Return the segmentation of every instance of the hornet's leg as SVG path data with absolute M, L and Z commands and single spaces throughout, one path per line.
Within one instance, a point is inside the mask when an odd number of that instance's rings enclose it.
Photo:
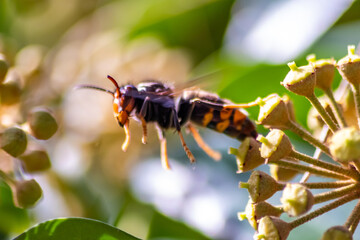
M 165 138 L 163 129 L 157 124 L 155 124 L 158 134 L 159 142 L 160 140 L 161 154 L 161 161 L 162 167 L 166 170 L 170 170 L 171 168 L 168 161 L 167 148 L 167 143 L 166 138 Z
M 193 155 L 187 146 L 187 145 L 180 130 L 179 129 L 178 134 L 179 136 L 183 147 L 185 152 L 191 163 L 195 163 L 196 161 L 195 157 Z
M 145 144 L 147 143 L 147 127 L 145 119 L 142 117 L 140 117 L 140 119 L 142 123 L 143 136 L 142 137 L 142 143 Z
M 181 141 L 183 147 L 185 152 L 191 163 L 197 162 L 195 158 L 189 149 L 187 145 L 181 132 L 181 129 L 180 124 L 178 119 L 176 110 L 174 108 L 173 110 L 173 115 L 174 125 L 177 131 Z
M 130 141 L 130 134 L 129 125 L 129 121 L 128 119 L 124 125 L 125 136 L 125 140 L 123 144 L 122 145 L 122 149 L 125 153 L 126 151 Z
M 138 116 L 140 119 L 142 124 L 143 134 L 142 139 L 142 143 L 145 144 L 147 143 L 147 127 L 145 119 L 145 117 L 148 111 L 149 106 L 149 102 L 150 98 L 148 97 L 146 97 L 141 108 L 139 113 Z
M 221 159 L 221 154 L 218 152 L 210 148 L 203 140 L 201 136 L 193 125 L 189 123 L 187 126 L 187 128 L 191 133 L 196 142 L 201 149 L 209 156 L 215 160 L 218 161 Z
M 216 110 L 220 110 L 224 108 L 234 109 L 241 108 L 248 108 L 259 105 L 259 100 L 256 100 L 252 102 L 243 104 L 224 104 L 216 103 L 198 98 L 194 98 L 190 100 L 191 103 L 195 103 L 194 102 L 206 104 L 211 106 Z M 266 97 L 265 99 L 267 99 Z

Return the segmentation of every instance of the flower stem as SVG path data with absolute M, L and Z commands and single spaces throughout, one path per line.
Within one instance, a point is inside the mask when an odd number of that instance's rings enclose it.
M 322 128 L 319 138 L 320 141 L 323 142 L 325 141 L 328 136 L 329 132 L 329 129 L 327 125 L 323 125 Z M 307 172 L 305 173 L 304 173 L 300 181 L 300 183 L 304 183 L 307 182 L 310 176 L 310 174 L 311 173 Z M 314 155 L 313 153 L 313 158 L 318 159 L 320 158 L 321 154 L 321 149 L 317 147 L 315 150 Z
M 342 180 L 348 180 L 349 178 L 343 175 L 323 169 L 310 166 L 303 165 L 295 162 L 291 162 L 286 160 L 278 160 L 274 162 L 271 162 L 271 164 L 275 164 L 282 167 L 298 171 L 303 172 L 308 172 L 312 174 L 321 176 L 331 178 Z
M 351 226 L 350 226 L 349 230 L 353 235 L 359 223 L 360 219 L 360 213 L 358 217 L 359 218 L 356 218 Z
M 347 186 L 351 184 L 356 183 L 352 180 L 347 180 L 343 181 L 327 182 L 319 182 L 303 183 L 301 184 L 310 189 L 322 189 L 337 188 Z
M 348 169 L 346 169 L 340 166 L 317 159 L 311 157 L 301 153 L 297 152 L 293 150 L 288 156 L 296 159 L 313 165 L 322 168 L 326 169 L 330 171 L 334 172 L 350 177 L 354 179 L 359 179 L 359 173 L 355 171 L 352 171 Z
M 345 227 L 349 228 L 349 230 L 353 233 L 354 233 L 357 226 L 359 222 L 360 218 L 360 201 L 358 201 L 357 205 L 356 205 L 351 214 L 346 221 L 344 225 Z
M 357 184 L 353 184 L 348 186 L 342 187 L 337 189 L 322 193 L 316 194 L 314 197 L 314 202 L 315 204 L 320 203 L 327 201 L 344 196 L 345 195 L 354 191 L 354 189 L 358 189 L 359 187 L 359 185 Z
M 323 107 L 317 98 L 314 93 L 312 95 L 308 96 L 307 97 L 307 98 L 316 109 L 322 118 L 324 122 L 328 125 L 332 132 L 336 132 L 339 128 L 334 122 L 331 118 L 330 116 Z
M 287 126 L 289 129 L 290 130 L 298 135 L 311 144 L 320 149 L 325 153 L 330 156 L 331 156 L 329 148 L 317 139 L 313 137 L 310 133 L 294 121 L 289 121 L 288 126 Z
M 360 197 L 360 192 L 356 191 L 352 193 L 342 197 L 333 202 L 326 205 L 297 219 L 289 223 L 292 229 L 297 227 L 321 215 L 344 204 L 353 200 Z
M 351 88 L 353 93 L 356 107 L 357 113 L 358 124 L 360 128 L 360 85 L 358 84 L 351 84 Z
M 344 117 L 342 112 L 338 104 L 335 99 L 332 91 L 331 88 L 327 88 L 329 89 L 324 90 L 325 93 L 328 97 L 330 101 L 330 104 L 335 114 L 336 119 L 340 125 L 341 128 L 347 127 L 347 124 Z
M 6 173 L 4 171 L 0 170 L 0 178 L 1 178 L 5 179 L 3 180 L 10 184 L 15 184 L 16 182 L 15 180 Z

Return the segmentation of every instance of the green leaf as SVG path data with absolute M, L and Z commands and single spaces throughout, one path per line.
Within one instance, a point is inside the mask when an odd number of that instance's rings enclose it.
M 11 189 L 6 183 L 0 180 L 0 235 L 0 239 L 3 239 L 2 235 L 12 234 L 15 232 L 20 233 L 26 229 L 29 225 L 30 221 L 26 210 L 15 207 L 13 202 Z
M 115 240 L 119 239 L 126 240 L 134 240 L 138 239 L 114 227 L 99 221 L 90 219 L 82 218 L 60 218 L 41 223 L 25 232 L 19 236 L 14 239 L 17 240 L 65 240 L 90 240 L 94 239 L 99 240 Z
M 303 97 L 299 96 L 287 91 L 280 83 L 288 73 L 289 69 L 286 65 L 275 65 L 261 64 L 253 66 L 246 66 L 236 65 L 230 62 L 231 66 L 222 74 L 221 82 L 219 86 L 218 91 L 221 97 L 229 99 L 236 103 L 244 103 L 253 101 L 260 97 L 265 97 L 273 93 L 277 93 L 281 96 L 285 94 L 289 95 L 295 106 L 297 119 L 304 125 L 306 124 L 307 113 L 310 107 L 310 103 Z M 259 108 L 257 107 L 252 107 L 246 110 L 249 112 L 252 119 L 256 119 Z
M 190 50 L 196 63 L 221 47 L 223 38 L 230 16 L 233 0 L 218 0 L 212 1 L 206 0 L 198 4 L 194 2 L 157 0 L 152 2 L 143 16 L 130 32 L 129 39 L 145 35 L 154 35 L 159 37 L 170 47 L 176 47 L 180 46 Z
M 150 224 L 149 231 L 147 239 L 190 239 L 205 240 L 209 240 L 210 238 L 191 228 L 183 223 L 170 218 L 163 215 L 158 212 L 155 212 L 152 220 Z
M 10 21 L 9 6 L 8 1 L 4 0 L 0 0 L 0 33 L 8 33 L 9 30 L 11 25 L 9 21 Z

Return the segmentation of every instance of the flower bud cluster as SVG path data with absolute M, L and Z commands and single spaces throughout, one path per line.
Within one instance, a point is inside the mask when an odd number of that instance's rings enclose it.
M 27 175 L 44 171 L 51 167 L 50 159 L 40 140 L 46 140 L 52 137 L 56 133 L 58 126 L 53 114 L 45 108 L 31 107 L 27 105 L 29 95 L 24 93 L 29 90 L 26 87 L 26 82 L 28 78 L 32 77 L 31 73 L 37 71 L 33 66 L 31 71 L 25 71 L 25 67 L 31 63 L 25 64 L 21 61 L 25 56 L 22 50 L 16 58 L 16 65 L 12 67 L 4 54 L 0 54 L 0 151 L 4 152 L 14 160 L 20 162 L 20 164 L 13 164 L 16 168 L 12 170 L 0 168 L 0 179 L 6 182 L 11 187 L 13 195 L 14 203 L 17 207 L 24 208 L 28 208 L 34 206 L 42 196 L 42 189 L 35 179 Z M 30 111 L 24 111 L 24 109 L 30 109 Z M 18 172 L 22 174 L 14 174 Z
M 355 46 L 348 46 L 348 55 L 337 62 L 333 58 L 317 60 L 314 54 L 307 56 L 308 65 L 297 67 L 294 61 L 288 64 L 290 70 L 281 84 L 291 92 L 303 96 L 309 100 L 313 107 L 309 114 L 309 126 L 316 134 L 311 133 L 296 122 L 293 105 L 288 96 L 280 97 L 276 93 L 255 101 L 260 108 L 257 124 L 263 125 L 271 131 L 265 136 L 259 135 L 256 140 L 245 140 L 239 148 L 229 151 L 237 157 L 239 172 L 249 171 L 264 163 L 270 165 L 270 175 L 260 171 L 253 171 L 247 183 L 240 182 L 240 187 L 248 190 L 250 199 L 244 213 L 237 214 L 240 220 L 247 219 L 252 227 L 257 231 L 254 239 L 286 239 L 291 230 L 317 217 L 354 199 L 360 199 L 360 191 L 358 187 L 360 183 L 360 57 L 355 53 Z M 324 234 L 322 239 L 351 239 L 355 229 L 360 219 L 360 203 L 350 215 L 345 225 L 330 227 Z M 314 156 L 310 156 L 297 151 L 285 133 L 286 129 L 292 131 L 316 148 Z M 336 68 L 345 81 L 350 84 L 353 95 L 349 94 L 343 94 L 344 98 L 335 100 L 332 88 Z M 282 191 L 281 205 L 276 207 L 267 202 L 277 191 Z M 309 178 L 313 175 L 328 178 L 336 179 L 337 181 L 310 182 Z M 300 183 L 292 183 L 288 182 L 300 173 L 304 174 Z M 318 87 L 325 94 L 320 101 L 313 91 Z M 285 222 L 278 217 L 285 212 L 293 221 Z M 329 189 L 320 193 L 313 194 L 311 189 Z M 321 160 L 321 154 L 327 155 L 333 162 Z M 316 209 L 314 205 L 330 201 L 328 204 Z M 357 119 L 358 126 L 354 125 L 352 118 Z

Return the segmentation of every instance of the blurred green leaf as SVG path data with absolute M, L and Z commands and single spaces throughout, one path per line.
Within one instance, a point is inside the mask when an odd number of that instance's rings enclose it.
M 17 14 L 24 15 L 30 15 L 38 13 L 44 10 L 49 1 L 47 0 L 15 0 L 11 1 L 15 10 Z
M 297 119 L 304 125 L 306 122 L 307 112 L 310 106 L 309 102 L 304 97 L 298 96 L 287 91 L 280 83 L 289 71 L 288 65 L 273 65 L 262 64 L 254 66 L 237 66 L 231 67 L 223 74 L 223 78 L 219 90 L 219 94 L 223 97 L 228 98 L 237 103 L 243 103 L 253 101 L 259 97 L 264 97 L 276 92 L 281 96 L 285 94 L 289 95 L 295 106 Z M 258 108 L 255 107 L 247 109 L 251 115 L 252 119 L 256 119 L 258 111 Z
M 58 240 L 70 240 L 74 239 L 79 240 L 89 240 L 93 239 L 100 240 L 114 240 L 118 239 L 129 240 L 134 240 L 138 239 L 112 226 L 106 224 L 102 222 L 90 219 L 80 218 L 61 218 L 63 219 L 58 219 L 47 221 L 36 226 L 30 229 L 14 239 L 17 240 L 30 240 L 34 239 L 39 240 L 45 239 Z
M 6 184 L 0 180 L 0 236 L 0 240 L 2 234 L 5 235 L 16 232 L 18 233 L 21 232 L 28 227 L 29 223 L 29 218 L 27 214 L 27 211 L 19 208 L 15 207 L 12 199 L 12 193 L 10 187 Z
M 134 38 L 143 35 L 155 35 L 159 37 L 170 47 L 179 46 L 189 49 L 192 53 L 196 63 L 213 52 L 221 47 L 223 38 L 230 16 L 231 8 L 234 0 L 227 0 L 203 1 L 203 4 L 197 4 L 189 2 L 179 1 L 162 1 L 153 1 L 152 4 L 137 24 L 135 25 L 130 34 L 130 38 Z M 181 9 L 179 12 L 177 9 Z
M 224 79 L 220 90 L 220 94 L 230 98 L 235 101 L 244 101 L 255 100 L 258 96 L 263 97 L 271 93 L 276 92 L 285 92 L 285 89 L 280 85 L 280 81 L 282 81 L 289 69 L 286 65 L 270 65 L 262 64 L 260 65 L 252 66 L 248 67 L 244 66 L 237 66 L 232 68 L 224 74 L 225 79 Z M 254 97 L 254 92 L 256 94 Z
M 342 15 L 337 21 L 335 25 L 343 24 L 343 23 L 355 21 L 360 20 L 359 10 L 360 8 L 360 2 L 359 0 L 355 0 L 354 2 L 353 0 L 350 6 Z
M 155 211 L 150 225 L 147 239 L 189 239 L 206 240 L 210 239 L 210 238 L 191 228 L 185 224 L 165 216 Z
M 6 0 L 0 0 L 0 33 L 4 33 L 9 31 L 11 25 L 9 23 L 10 17 L 8 11 L 8 5 Z

